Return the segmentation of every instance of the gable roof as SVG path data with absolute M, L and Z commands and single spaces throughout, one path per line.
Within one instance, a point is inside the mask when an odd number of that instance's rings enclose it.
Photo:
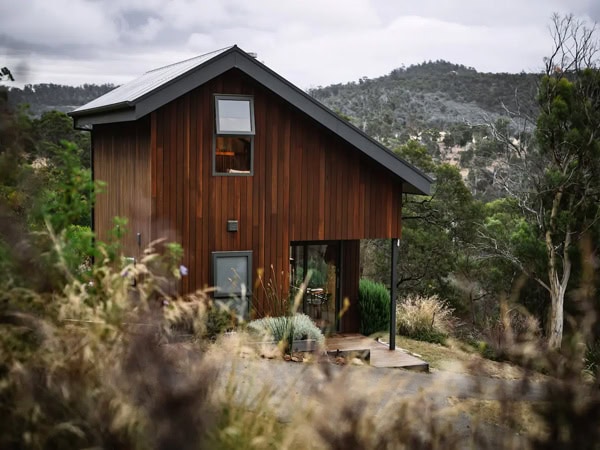
M 402 179 L 404 192 L 416 194 L 429 194 L 432 179 L 417 168 L 396 156 L 393 152 L 339 116 L 328 108 L 260 62 L 255 58 L 234 45 L 223 49 L 150 71 L 138 78 L 117 88 L 68 114 L 73 117 L 75 128 L 83 128 L 98 124 L 137 120 L 142 117 L 197 87 L 233 68 L 239 69 L 343 139 Z

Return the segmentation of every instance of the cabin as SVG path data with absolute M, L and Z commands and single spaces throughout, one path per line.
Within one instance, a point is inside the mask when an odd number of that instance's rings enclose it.
M 312 275 L 303 296 L 302 310 L 334 332 L 357 332 L 359 327 L 358 293 L 360 240 L 370 238 L 400 239 L 402 231 L 402 194 L 429 194 L 430 178 L 257 60 L 255 56 L 234 46 L 150 71 L 71 112 L 75 128 L 91 131 L 93 178 L 107 183 L 103 193 L 98 196 L 93 215 L 94 229 L 100 239 L 106 239 L 114 216 L 128 217 L 128 232 L 123 239 L 123 248 L 128 257 L 139 258 L 147 244 L 161 237 L 182 244 L 188 274 L 181 281 L 180 291 L 189 292 L 208 286 L 217 286 L 216 298 L 234 298 L 241 310 L 265 314 L 277 307 L 273 303 L 295 291 L 310 271 Z

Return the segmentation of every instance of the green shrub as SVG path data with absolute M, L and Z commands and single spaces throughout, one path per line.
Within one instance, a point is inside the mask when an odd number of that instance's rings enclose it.
M 252 321 L 248 323 L 248 329 L 252 332 L 263 335 L 266 335 L 278 342 L 288 343 L 292 340 L 307 339 L 311 339 L 316 341 L 321 345 L 324 341 L 324 337 L 321 331 L 307 315 L 303 314 L 296 314 L 292 316 L 268 317 Z
M 455 321 L 452 314 L 453 310 L 447 306 L 447 304 L 436 296 L 426 297 L 416 296 L 412 296 L 405 299 L 397 305 L 396 316 L 397 314 L 397 330 L 399 334 L 409 337 L 414 339 L 443 344 L 448 336 L 453 330 Z
M 213 303 L 208 309 L 206 315 L 206 329 L 204 337 L 213 341 L 221 334 L 230 329 L 234 328 L 237 324 L 237 318 L 234 311 L 232 311 L 227 308 L 223 308 Z
M 359 285 L 360 331 L 363 334 L 368 335 L 388 329 L 389 323 L 390 295 L 388 289 L 382 284 L 366 279 L 361 279 Z
M 89 269 L 91 265 L 91 257 L 93 253 L 94 235 L 89 226 L 69 225 L 65 230 L 65 238 L 66 244 L 63 250 L 63 256 L 67 265 L 73 272 L 78 273 Z

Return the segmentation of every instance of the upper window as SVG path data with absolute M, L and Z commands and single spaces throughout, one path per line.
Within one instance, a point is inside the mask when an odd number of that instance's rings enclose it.
M 248 175 L 252 174 L 254 136 L 255 131 L 253 98 L 248 96 L 215 95 L 215 122 L 216 126 L 214 142 L 213 159 L 214 174 L 235 175 Z
M 217 134 L 237 134 L 254 135 L 254 115 L 252 97 L 247 97 L 216 96 L 216 130 Z

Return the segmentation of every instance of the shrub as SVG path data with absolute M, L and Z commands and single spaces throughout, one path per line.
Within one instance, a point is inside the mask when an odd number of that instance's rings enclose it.
M 397 316 L 397 329 L 399 334 L 412 338 L 425 341 L 443 344 L 448 336 L 452 331 L 454 327 L 453 309 L 449 308 L 445 302 L 441 300 L 436 296 L 427 297 L 415 296 L 405 298 L 402 302 L 398 304 L 396 312 Z
M 196 342 L 211 341 L 215 341 L 222 333 L 235 328 L 238 324 L 238 318 L 234 311 L 225 306 L 218 304 L 207 298 L 202 298 L 201 306 L 198 304 L 191 304 L 199 311 L 192 311 L 179 317 L 174 317 L 169 324 L 169 338 L 175 341 L 182 341 L 191 340 Z M 202 320 L 197 320 L 198 316 Z
M 248 323 L 248 329 L 253 332 L 273 338 L 275 341 L 287 343 L 291 340 L 308 339 L 312 339 L 316 341 L 321 345 L 324 341 L 324 337 L 321 331 L 312 321 L 309 316 L 302 314 L 296 314 L 292 316 L 268 317 L 252 321 Z
M 361 321 L 360 324 L 360 333 L 367 335 L 384 330 L 388 327 L 389 321 L 390 295 L 388 289 L 382 284 L 366 279 L 361 279 L 359 286 L 359 305 Z
M 89 226 L 69 225 L 65 231 L 65 238 L 66 244 L 63 250 L 63 256 L 68 267 L 74 272 L 80 273 L 84 270 L 89 268 L 91 264 L 91 256 L 93 252 L 93 241 L 94 235 Z

